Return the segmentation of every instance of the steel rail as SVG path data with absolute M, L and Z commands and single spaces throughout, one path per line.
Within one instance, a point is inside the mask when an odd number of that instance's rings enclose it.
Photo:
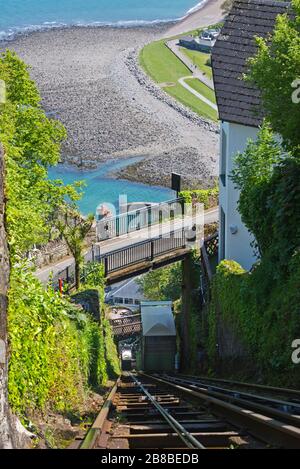
M 228 419 L 228 421 L 245 429 L 255 437 L 259 437 L 263 441 L 281 447 L 292 449 L 300 449 L 300 428 L 295 426 L 289 425 L 285 421 L 277 420 L 262 413 L 258 413 L 259 405 L 256 405 L 256 410 L 249 410 L 248 402 L 243 402 L 241 406 L 225 401 L 223 397 L 214 397 L 206 393 L 194 390 L 175 383 L 165 378 L 159 378 L 155 376 L 144 373 L 139 373 L 143 376 L 155 381 L 169 386 L 184 394 L 197 399 L 203 404 L 207 405 L 217 414 Z M 273 411 L 279 413 L 279 411 Z
M 112 402 L 117 391 L 120 381 L 120 376 L 116 382 L 109 394 L 102 407 L 100 412 L 91 428 L 89 430 L 81 444 L 79 449 L 92 449 L 95 445 L 97 438 L 101 435 L 103 428 L 104 424 L 106 420 L 112 404 Z
M 194 437 L 173 417 L 171 416 L 169 412 L 162 407 L 139 381 L 130 373 L 130 375 L 134 382 L 139 386 L 143 393 L 147 396 L 149 400 L 162 416 L 170 426 L 177 434 L 186 445 L 188 448 L 195 449 L 205 449 L 205 447 Z
M 202 377 L 203 376 L 186 375 L 182 374 L 181 377 L 186 377 L 191 379 L 195 379 L 203 381 L 220 383 L 227 384 L 232 386 L 236 386 L 255 389 L 272 393 L 283 394 L 295 396 L 300 399 L 300 390 L 289 388 L 278 387 L 259 384 L 243 382 L 239 381 L 223 379 Z
M 222 393 L 226 396 L 231 396 L 235 399 L 245 399 L 245 403 L 249 399 L 255 401 L 261 401 L 263 405 L 267 405 L 279 407 L 283 407 L 286 409 L 290 408 L 297 411 L 297 415 L 299 415 L 299 426 L 300 424 L 300 403 L 299 403 L 272 398 L 268 396 L 259 395 L 255 394 L 228 388 L 223 388 L 215 384 L 203 382 L 201 379 L 191 378 L 177 376 L 163 375 L 170 379 L 174 380 L 174 382 L 185 383 L 201 390 L 202 391 L 206 390 L 210 392 Z
M 283 423 L 295 426 L 295 428 L 299 428 L 300 424 L 300 416 L 288 413 L 270 406 L 253 401 L 241 398 L 233 394 L 231 395 L 226 394 L 201 387 L 201 385 L 193 384 L 189 384 L 184 381 L 177 380 L 176 378 L 166 377 L 167 381 L 176 384 L 176 383 L 184 385 L 191 389 L 199 392 L 206 396 L 222 400 L 222 401 L 237 405 L 241 408 L 246 408 L 249 410 L 256 412 L 260 412 L 260 414 L 277 420 Z

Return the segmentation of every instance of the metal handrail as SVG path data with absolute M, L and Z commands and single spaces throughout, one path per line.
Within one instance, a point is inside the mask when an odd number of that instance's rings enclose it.
M 136 214 L 138 214 L 143 211 L 147 211 L 157 207 L 170 205 L 170 204 L 178 202 L 183 202 L 185 198 L 177 198 L 175 199 L 171 199 L 167 201 L 156 203 L 154 203 L 146 207 L 122 213 L 115 216 L 108 217 L 101 220 L 98 220 L 97 223 L 105 222 L 106 223 L 110 222 L 123 216 L 130 216 Z
M 167 253 L 176 248 L 176 246 L 173 246 L 172 249 L 168 248 L 165 248 L 156 253 L 155 247 L 157 242 L 161 240 L 176 239 L 175 235 L 180 233 L 181 234 L 178 238 L 178 240 L 182 240 L 181 245 L 182 249 L 186 246 L 185 239 L 185 227 L 175 230 L 166 234 L 162 234 L 156 237 L 151 239 L 138 242 L 133 244 L 101 255 L 96 257 L 97 262 L 104 264 L 105 276 L 110 272 L 114 272 L 120 269 L 120 268 L 133 265 L 144 260 L 150 259 L 152 260 L 162 254 Z M 133 253 L 137 251 L 143 246 L 147 246 L 150 252 L 139 259 L 137 259 L 132 256 L 132 260 L 128 259 L 127 260 L 126 264 L 114 267 L 115 268 L 108 269 L 108 265 L 109 261 L 115 257 L 124 253 Z M 68 281 L 70 272 L 74 267 L 74 263 L 65 269 L 58 273 L 55 277 L 57 280 L 65 275 L 66 275 Z M 178 249 L 180 246 L 177 246 Z
M 161 223 L 165 220 L 184 216 L 184 211 L 183 198 L 172 199 L 172 200 L 151 205 L 131 211 L 128 211 L 115 216 L 105 217 L 102 219 L 97 221 L 97 239 L 100 241 L 110 239 L 151 226 Z
M 154 238 L 149 239 L 132 244 L 125 247 L 114 250 L 108 253 L 102 254 L 99 258 L 100 261 L 106 257 L 126 251 L 131 248 L 141 247 L 142 246 L 159 240 L 165 238 L 165 239 L 172 238 L 175 233 L 184 233 L 185 229 L 186 228 L 183 228 L 168 232 L 164 235 L 162 234 Z

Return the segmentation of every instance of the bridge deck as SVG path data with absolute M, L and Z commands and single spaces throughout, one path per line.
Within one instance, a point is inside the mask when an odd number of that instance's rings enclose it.
M 158 225 L 149 233 L 149 229 L 143 229 L 130 235 L 111 240 L 104 241 L 93 249 L 86 252 L 85 259 L 86 262 L 93 261 L 103 262 L 108 283 L 112 284 L 124 279 L 130 278 L 151 270 L 183 259 L 188 251 L 182 238 L 174 241 L 172 237 L 168 237 L 171 228 L 176 232 L 190 228 L 193 217 L 186 216 L 181 220 L 176 219 L 171 223 Z M 42 283 L 46 285 L 52 276 L 54 284 L 58 283 L 58 279 L 61 278 L 71 286 L 74 282 L 74 261 L 71 257 L 43 268 L 35 273 Z M 205 211 L 205 223 L 210 223 L 218 218 L 218 213 L 216 209 Z
M 108 286 L 130 278 L 135 277 L 142 274 L 159 268 L 164 266 L 184 259 L 188 252 L 190 252 L 190 248 L 182 248 L 163 255 L 153 260 L 148 260 L 137 263 L 133 265 L 124 267 L 118 270 L 107 275 L 106 279 Z

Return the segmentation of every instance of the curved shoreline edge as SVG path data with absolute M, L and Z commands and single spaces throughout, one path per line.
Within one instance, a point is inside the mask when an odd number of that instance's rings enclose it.
M 78 28 L 102 28 L 131 29 L 144 27 L 149 28 L 162 26 L 169 27 L 170 29 L 178 27 L 183 33 L 194 28 L 189 28 L 188 24 L 197 18 L 200 22 L 201 16 L 205 15 L 205 10 L 213 4 L 218 3 L 215 13 L 217 20 L 213 22 L 218 23 L 220 16 L 220 12 L 217 11 L 224 0 L 202 0 L 193 7 L 188 10 L 182 17 L 171 19 L 139 20 L 122 20 L 113 22 L 105 21 L 81 22 L 79 21 L 74 23 L 54 22 L 45 22 L 39 25 L 34 24 L 25 26 L 13 27 L 0 31 L 0 43 L 8 43 L 16 39 L 21 36 L 27 36 L 35 33 L 52 30 L 56 30 Z
M 192 186 L 207 185 L 217 173 L 218 134 L 215 126 L 186 108 L 166 93 L 141 69 L 138 59 L 139 49 L 146 44 L 162 37 L 167 27 L 159 27 L 126 29 L 104 28 L 72 28 L 60 30 L 56 29 L 20 37 L 8 44 L 30 67 L 32 78 L 36 81 L 42 96 L 42 105 L 46 111 L 60 120 L 66 126 L 69 136 L 62 149 L 62 160 L 77 166 L 91 168 L 114 159 L 126 159 L 132 156 L 141 156 L 145 159 L 136 169 L 132 167 L 122 173 L 121 177 L 131 181 L 137 181 L 152 185 L 170 186 L 170 172 L 180 172 Z

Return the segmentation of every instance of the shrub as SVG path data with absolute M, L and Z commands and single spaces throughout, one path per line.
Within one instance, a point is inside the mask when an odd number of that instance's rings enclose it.
M 300 275 L 300 254 L 296 253 L 291 259 L 289 265 L 289 275 L 274 279 L 274 272 L 272 258 L 265 257 L 252 273 L 246 272 L 234 261 L 222 261 L 218 267 L 212 288 L 212 299 L 209 311 L 209 330 L 207 343 L 211 364 L 215 363 L 216 356 L 217 330 L 218 318 L 224 320 L 230 327 L 249 352 L 249 362 L 255 363 L 256 369 L 273 382 L 286 383 L 296 386 L 300 381 L 299 374 L 291 359 L 291 344 L 294 339 L 300 337 L 299 307 L 300 301 L 299 279 Z
M 192 190 L 182 191 L 179 193 L 179 197 L 184 199 L 184 203 L 190 204 L 203 203 L 205 209 L 208 209 L 217 206 L 218 204 L 219 188 L 216 186 L 215 188 L 207 189 Z
M 89 387 L 97 388 L 105 383 L 108 377 L 114 377 L 119 371 L 117 364 L 117 352 L 113 342 L 109 322 L 104 320 L 101 325 L 88 314 L 80 310 L 69 302 L 67 298 L 63 298 L 51 288 L 45 289 L 26 266 L 21 265 L 12 269 L 9 302 L 9 339 L 11 352 L 9 370 L 9 398 L 13 411 L 24 416 L 28 410 L 52 408 L 61 411 L 77 410 L 83 402 Z

